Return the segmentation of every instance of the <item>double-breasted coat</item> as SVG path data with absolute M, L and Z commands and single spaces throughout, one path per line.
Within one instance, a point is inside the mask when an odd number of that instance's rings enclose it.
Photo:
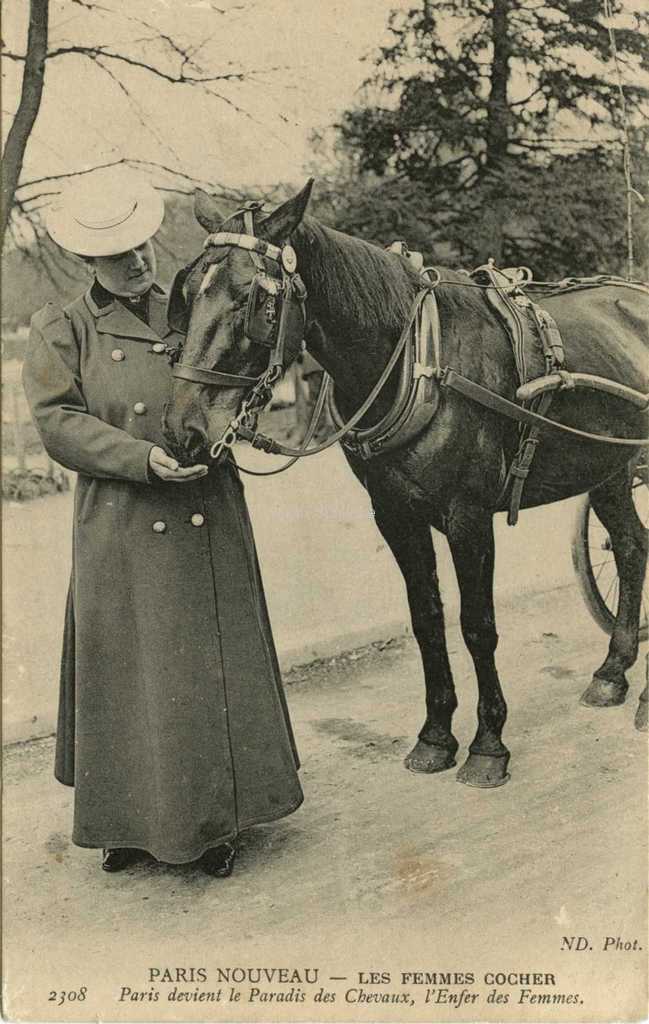
M 164 345 L 178 342 L 166 322 L 166 296 L 158 289 L 151 292 L 148 324 L 115 299 L 98 307 L 90 290 L 64 309 L 50 304 L 34 315 L 24 371 L 25 390 L 45 448 L 56 461 L 78 473 L 74 507 L 73 562 L 63 642 L 55 775 L 75 790 L 73 840 L 80 847 L 138 847 L 169 863 L 188 862 L 251 825 L 279 818 L 295 810 L 302 802 L 298 763 L 272 639 L 251 527 L 236 466 L 231 461 L 193 482 L 163 482 L 148 470 L 149 451 L 154 444 L 164 446 L 160 420 L 172 377 Z

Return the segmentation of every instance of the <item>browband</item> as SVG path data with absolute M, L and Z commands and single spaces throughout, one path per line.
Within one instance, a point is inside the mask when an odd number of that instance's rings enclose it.
M 204 244 L 204 248 L 215 246 L 219 247 L 234 246 L 263 255 L 277 262 L 281 260 L 282 251 L 278 246 L 252 235 L 229 232 L 217 232 L 207 236 Z

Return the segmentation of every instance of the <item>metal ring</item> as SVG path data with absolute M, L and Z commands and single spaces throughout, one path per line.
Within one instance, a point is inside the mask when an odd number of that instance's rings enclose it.
M 436 267 L 430 266 L 426 266 L 422 268 L 421 273 L 429 287 L 434 288 L 441 283 L 441 275 L 439 271 Z M 430 281 L 424 276 L 432 272 L 437 276 L 435 280 Z
M 230 427 L 224 434 L 220 440 L 213 443 L 210 449 L 210 457 L 215 460 L 220 456 L 221 452 L 225 449 L 231 449 L 236 441 L 236 430 Z

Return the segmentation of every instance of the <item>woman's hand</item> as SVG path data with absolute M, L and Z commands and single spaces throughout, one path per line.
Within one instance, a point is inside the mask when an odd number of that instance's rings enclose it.
M 209 468 L 205 465 L 199 464 L 187 467 L 180 467 L 177 461 L 158 446 L 154 446 L 151 450 L 149 456 L 149 465 L 153 473 L 164 481 L 181 482 L 197 479 L 207 474 Z

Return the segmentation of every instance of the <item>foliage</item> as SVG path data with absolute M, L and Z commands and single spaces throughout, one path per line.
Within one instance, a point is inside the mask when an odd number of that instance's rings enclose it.
M 417 247 L 447 254 L 450 262 L 473 266 L 492 255 L 500 264 L 531 263 L 537 276 L 623 270 L 626 188 L 622 173 L 620 100 L 603 0 L 435 0 L 414 0 L 409 9 L 394 10 L 390 21 L 391 41 L 375 56 L 361 104 L 345 112 L 336 128 L 336 146 L 330 160 L 330 188 L 340 189 L 348 200 L 334 211 L 338 226 L 361 227 L 361 233 L 389 242 L 392 227 L 405 226 Z M 621 15 L 622 4 L 612 3 L 619 66 L 623 74 L 627 114 L 635 147 L 636 180 L 646 179 L 646 108 L 649 55 L 640 29 L 649 27 L 649 15 L 639 10 Z M 646 258 L 646 238 L 638 237 L 640 256 Z
M 64 305 L 87 289 L 91 279 L 87 267 L 82 261 L 62 251 L 49 240 L 39 225 L 38 243 L 5 253 L 3 260 L 3 316 L 20 324 L 28 324 L 32 314 L 49 300 Z M 188 261 L 200 250 L 205 235 L 194 218 L 191 198 L 187 195 L 168 193 L 165 200 L 166 211 L 164 223 L 155 241 L 158 263 L 158 280 L 165 285 L 169 284 L 179 265 Z M 232 196 L 225 196 L 224 210 L 232 206 Z
M 55 475 L 36 469 L 14 469 L 3 474 L 2 485 L 2 495 L 4 500 L 23 501 L 52 494 L 69 491 L 70 485 L 68 475 L 61 471 Z

